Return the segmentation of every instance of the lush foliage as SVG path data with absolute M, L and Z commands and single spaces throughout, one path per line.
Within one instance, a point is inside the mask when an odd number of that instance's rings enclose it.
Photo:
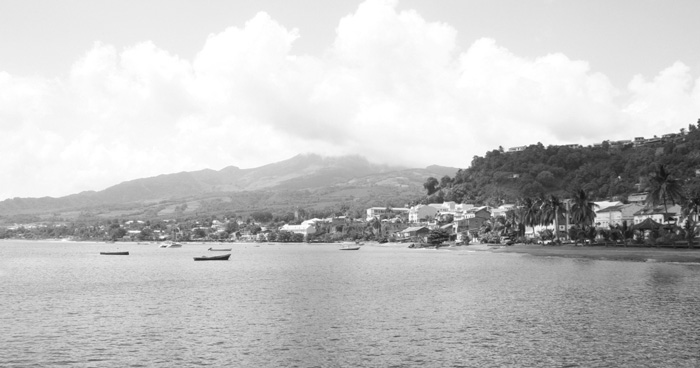
M 521 197 L 542 198 L 552 194 L 565 199 L 575 190 L 583 190 L 591 201 L 615 197 L 623 200 L 631 193 L 654 189 L 653 174 L 658 172 L 659 164 L 668 172 L 672 172 L 678 180 L 696 178 L 695 170 L 700 168 L 700 125 L 691 125 L 675 137 L 660 139 L 658 143 L 648 144 L 636 147 L 631 143 L 623 145 L 615 145 L 605 142 L 597 147 L 544 146 L 540 142 L 518 152 L 506 152 L 502 149 L 487 152 L 484 157 L 474 156 L 470 168 L 458 170 L 453 178 L 443 178 L 436 184 L 437 180 L 431 177 L 424 186 L 428 193 L 422 202 L 431 203 L 446 201 L 477 203 L 495 206 L 505 203 L 515 203 Z M 685 186 L 700 187 L 695 179 Z
M 437 228 L 430 231 L 427 238 L 427 242 L 431 245 L 435 246 L 439 246 L 450 239 L 450 235 L 445 229 Z

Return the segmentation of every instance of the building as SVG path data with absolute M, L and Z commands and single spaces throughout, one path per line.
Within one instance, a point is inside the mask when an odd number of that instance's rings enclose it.
M 507 212 L 511 210 L 515 210 L 516 206 L 513 204 L 504 204 L 496 208 L 491 208 L 491 214 L 494 218 L 497 217 L 506 217 Z
M 667 210 L 663 206 L 653 207 L 655 208 L 646 207 L 634 213 L 633 217 L 633 221 L 635 225 L 640 223 L 649 218 L 656 222 L 660 224 L 679 223 L 679 217 L 681 213 L 681 207 L 678 205 L 672 205 L 674 206 L 669 206 Z
M 508 149 L 508 152 L 516 152 L 523 151 L 528 147 L 526 146 L 515 146 L 517 147 L 512 147 Z
M 488 208 L 488 207 L 483 206 L 481 207 L 475 207 L 467 209 L 460 217 L 456 217 L 454 222 L 455 226 L 454 231 L 457 233 L 462 233 L 469 232 L 474 238 L 484 223 L 490 219 L 492 215 Z
M 366 221 L 370 221 L 374 218 L 379 218 L 384 215 L 385 216 L 390 216 L 392 217 L 396 215 L 402 215 L 406 216 L 410 213 L 408 208 L 377 207 L 371 207 L 366 210 Z
M 563 147 L 576 149 L 581 148 L 583 147 L 579 144 L 567 144 L 563 145 L 556 146 L 558 147 Z
M 408 219 L 409 223 L 418 223 L 424 221 L 429 222 L 425 220 L 430 220 L 434 219 L 439 210 L 434 207 L 427 205 L 416 205 L 418 206 L 411 207 L 408 214 Z
M 291 225 L 287 224 L 283 225 L 280 229 L 282 231 L 286 231 L 304 235 L 305 236 L 310 234 L 314 234 L 316 231 L 316 225 L 306 222 L 299 225 Z
M 427 236 L 430 231 L 427 227 L 423 226 L 420 226 L 416 227 L 411 227 L 407 228 L 399 233 L 401 238 L 405 239 L 418 238 L 423 238 Z
M 628 200 L 630 203 L 634 203 L 641 204 L 645 203 L 647 198 L 648 194 L 647 192 L 642 192 L 638 193 L 634 193 L 628 196 Z
M 616 201 L 596 201 L 594 202 L 596 206 L 595 211 L 596 213 L 600 211 L 609 207 L 615 206 L 622 205 L 622 202 Z

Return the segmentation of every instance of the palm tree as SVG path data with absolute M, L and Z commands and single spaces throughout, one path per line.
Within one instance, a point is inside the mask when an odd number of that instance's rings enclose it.
M 650 177 L 651 190 L 647 198 L 646 203 L 655 207 L 661 204 L 664 206 L 664 221 L 666 221 L 668 217 L 668 210 L 667 205 L 669 201 L 674 205 L 678 203 L 682 203 L 684 198 L 682 185 L 681 181 L 670 176 L 670 173 L 666 172 L 663 165 L 659 165 L 659 169 Z
M 687 196 L 683 202 L 681 208 L 682 206 L 682 215 L 688 218 L 692 218 L 695 223 L 697 222 L 697 217 L 700 213 L 700 194 L 692 194 Z
M 695 232 L 695 229 L 697 225 L 697 217 L 700 213 L 700 194 L 691 194 L 683 201 L 682 208 L 682 213 L 685 218 L 686 216 L 685 229 L 688 240 L 688 246 L 691 247 Z
M 566 204 L 559 198 L 554 195 L 550 195 L 550 196 L 542 201 L 541 211 L 541 218 L 544 225 L 548 225 L 554 222 L 555 229 L 554 233 L 558 242 L 559 239 L 559 215 L 566 213 Z
M 583 229 L 592 225 L 595 218 L 595 208 L 598 207 L 593 201 L 590 201 L 585 191 L 580 189 L 573 193 L 571 208 L 571 215 L 573 222 L 579 225 Z
M 539 224 L 540 220 L 540 210 L 539 212 L 540 205 L 538 200 L 529 197 L 525 197 L 520 200 L 520 220 L 525 226 L 529 226 L 533 228 L 533 236 L 535 235 L 535 231 L 534 227 Z

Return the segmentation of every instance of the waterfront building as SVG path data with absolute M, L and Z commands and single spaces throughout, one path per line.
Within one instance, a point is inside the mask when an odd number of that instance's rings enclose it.
M 679 217 L 681 213 L 681 209 L 680 205 L 671 205 L 665 210 L 664 206 L 650 207 L 646 207 L 634 213 L 633 220 L 635 225 L 640 223 L 649 218 L 658 223 L 663 224 L 679 223 Z
M 281 227 L 280 230 L 285 231 L 301 234 L 305 236 L 310 234 L 314 234 L 316 231 L 316 227 L 313 223 L 305 222 L 299 225 L 292 225 L 286 224 Z
M 634 224 L 634 214 L 644 208 L 643 204 L 631 203 L 629 204 L 622 204 L 608 207 L 596 212 L 596 226 L 600 228 L 607 228 L 617 226 L 622 226 L 623 222 L 626 222 L 630 226 Z

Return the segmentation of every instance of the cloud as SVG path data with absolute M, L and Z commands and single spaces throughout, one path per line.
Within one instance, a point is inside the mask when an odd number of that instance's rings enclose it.
M 322 55 L 296 55 L 292 53 L 293 42 L 303 36 L 295 29 L 288 29 L 261 11 L 242 26 L 233 26 L 209 36 L 192 60 L 183 59 L 147 41 L 120 50 L 99 42 L 78 58 L 66 77 L 55 79 L 16 76 L 0 71 L 0 133 L 5 138 L 0 148 L 0 170 L 11 180 L 0 188 L 0 199 L 17 196 L 61 196 L 85 190 L 99 190 L 122 181 L 166 173 L 229 166 L 254 167 L 288 158 L 298 153 L 361 154 L 374 161 L 415 166 L 434 164 L 468 167 L 472 157 L 495 148 L 529 144 L 593 143 L 605 139 L 620 139 L 676 131 L 700 117 L 700 79 L 692 77 L 692 70 L 679 61 L 650 80 L 638 75 L 624 88 L 615 87 L 603 73 L 592 70 L 588 62 L 554 52 L 534 59 L 516 55 L 490 38 L 478 39 L 466 49 L 459 49 L 457 32 L 450 24 L 428 21 L 413 10 L 397 10 L 397 1 L 368 0 L 338 22 L 334 41 Z
M 677 62 L 663 70 L 653 80 L 647 81 L 642 75 L 636 75 L 628 85 L 631 96 L 627 105 L 622 107 L 622 111 L 645 131 L 659 134 L 670 131 L 676 131 L 685 124 L 693 124 L 700 116 L 700 78 L 693 81 L 690 68 L 681 62 Z

